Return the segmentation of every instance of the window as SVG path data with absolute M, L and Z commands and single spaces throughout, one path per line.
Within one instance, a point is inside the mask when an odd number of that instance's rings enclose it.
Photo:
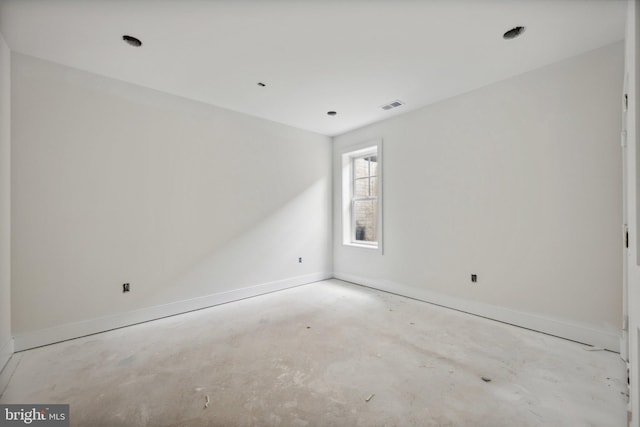
M 347 245 L 358 246 L 377 249 L 381 248 L 382 225 L 381 218 L 381 161 L 380 143 L 369 143 L 360 148 L 342 154 L 343 208 L 343 243 Z
M 355 232 L 354 241 L 356 242 L 377 243 L 377 206 L 378 202 L 377 179 L 377 154 L 368 154 L 364 156 L 352 158 L 353 183 L 352 198 L 352 228 Z

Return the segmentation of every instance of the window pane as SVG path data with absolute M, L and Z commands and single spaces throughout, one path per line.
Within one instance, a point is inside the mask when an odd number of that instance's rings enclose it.
M 378 195 L 378 179 L 377 177 L 374 177 L 370 178 L 370 192 L 371 190 L 370 196 L 373 197 L 377 197 Z
M 377 176 L 378 174 L 378 167 L 377 156 L 374 156 L 370 157 L 370 175 L 373 176 Z
M 355 241 L 377 242 L 377 201 L 373 200 L 367 201 L 355 201 L 353 207 L 354 207 L 355 225 Z
M 363 158 L 358 158 L 354 159 L 354 174 L 355 178 L 359 178 L 368 177 L 369 175 L 369 162 L 367 159 Z
M 359 198 L 368 198 L 369 196 L 369 178 L 361 178 L 355 180 L 354 191 L 354 196 L 356 199 Z

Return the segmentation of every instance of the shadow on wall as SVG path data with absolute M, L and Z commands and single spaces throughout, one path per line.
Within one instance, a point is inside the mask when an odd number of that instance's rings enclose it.
M 196 262 L 186 266 L 176 266 L 176 276 L 165 278 L 163 282 L 155 284 L 145 299 L 145 303 L 152 305 L 174 301 L 181 298 L 188 298 L 217 293 L 282 279 L 313 273 L 329 272 L 329 254 L 330 248 L 326 238 L 330 233 L 330 220 L 327 216 L 327 203 L 330 197 L 328 179 L 324 178 L 318 181 L 276 210 L 255 221 L 224 241 L 218 241 Z

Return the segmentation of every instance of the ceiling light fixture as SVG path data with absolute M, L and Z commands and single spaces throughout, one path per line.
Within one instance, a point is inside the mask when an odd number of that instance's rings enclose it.
M 503 38 L 507 40 L 510 40 L 515 38 L 519 36 L 524 32 L 526 28 L 523 26 L 517 26 L 507 31 L 503 34 Z
M 335 111 L 329 111 L 328 110 L 327 115 L 332 116 L 336 116 L 337 114 L 337 112 Z
M 140 47 L 142 44 L 142 43 L 138 38 L 131 36 L 127 35 L 123 35 L 122 38 L 125 42 L 132 46 L 136 47 Z

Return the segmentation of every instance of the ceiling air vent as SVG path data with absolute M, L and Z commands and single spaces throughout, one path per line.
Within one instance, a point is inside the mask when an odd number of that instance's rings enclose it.
M 381 109 L 386 110 L 390 110 L 401 106 L 405 103 L 399 100 L 396 100 L 380 107 Z

